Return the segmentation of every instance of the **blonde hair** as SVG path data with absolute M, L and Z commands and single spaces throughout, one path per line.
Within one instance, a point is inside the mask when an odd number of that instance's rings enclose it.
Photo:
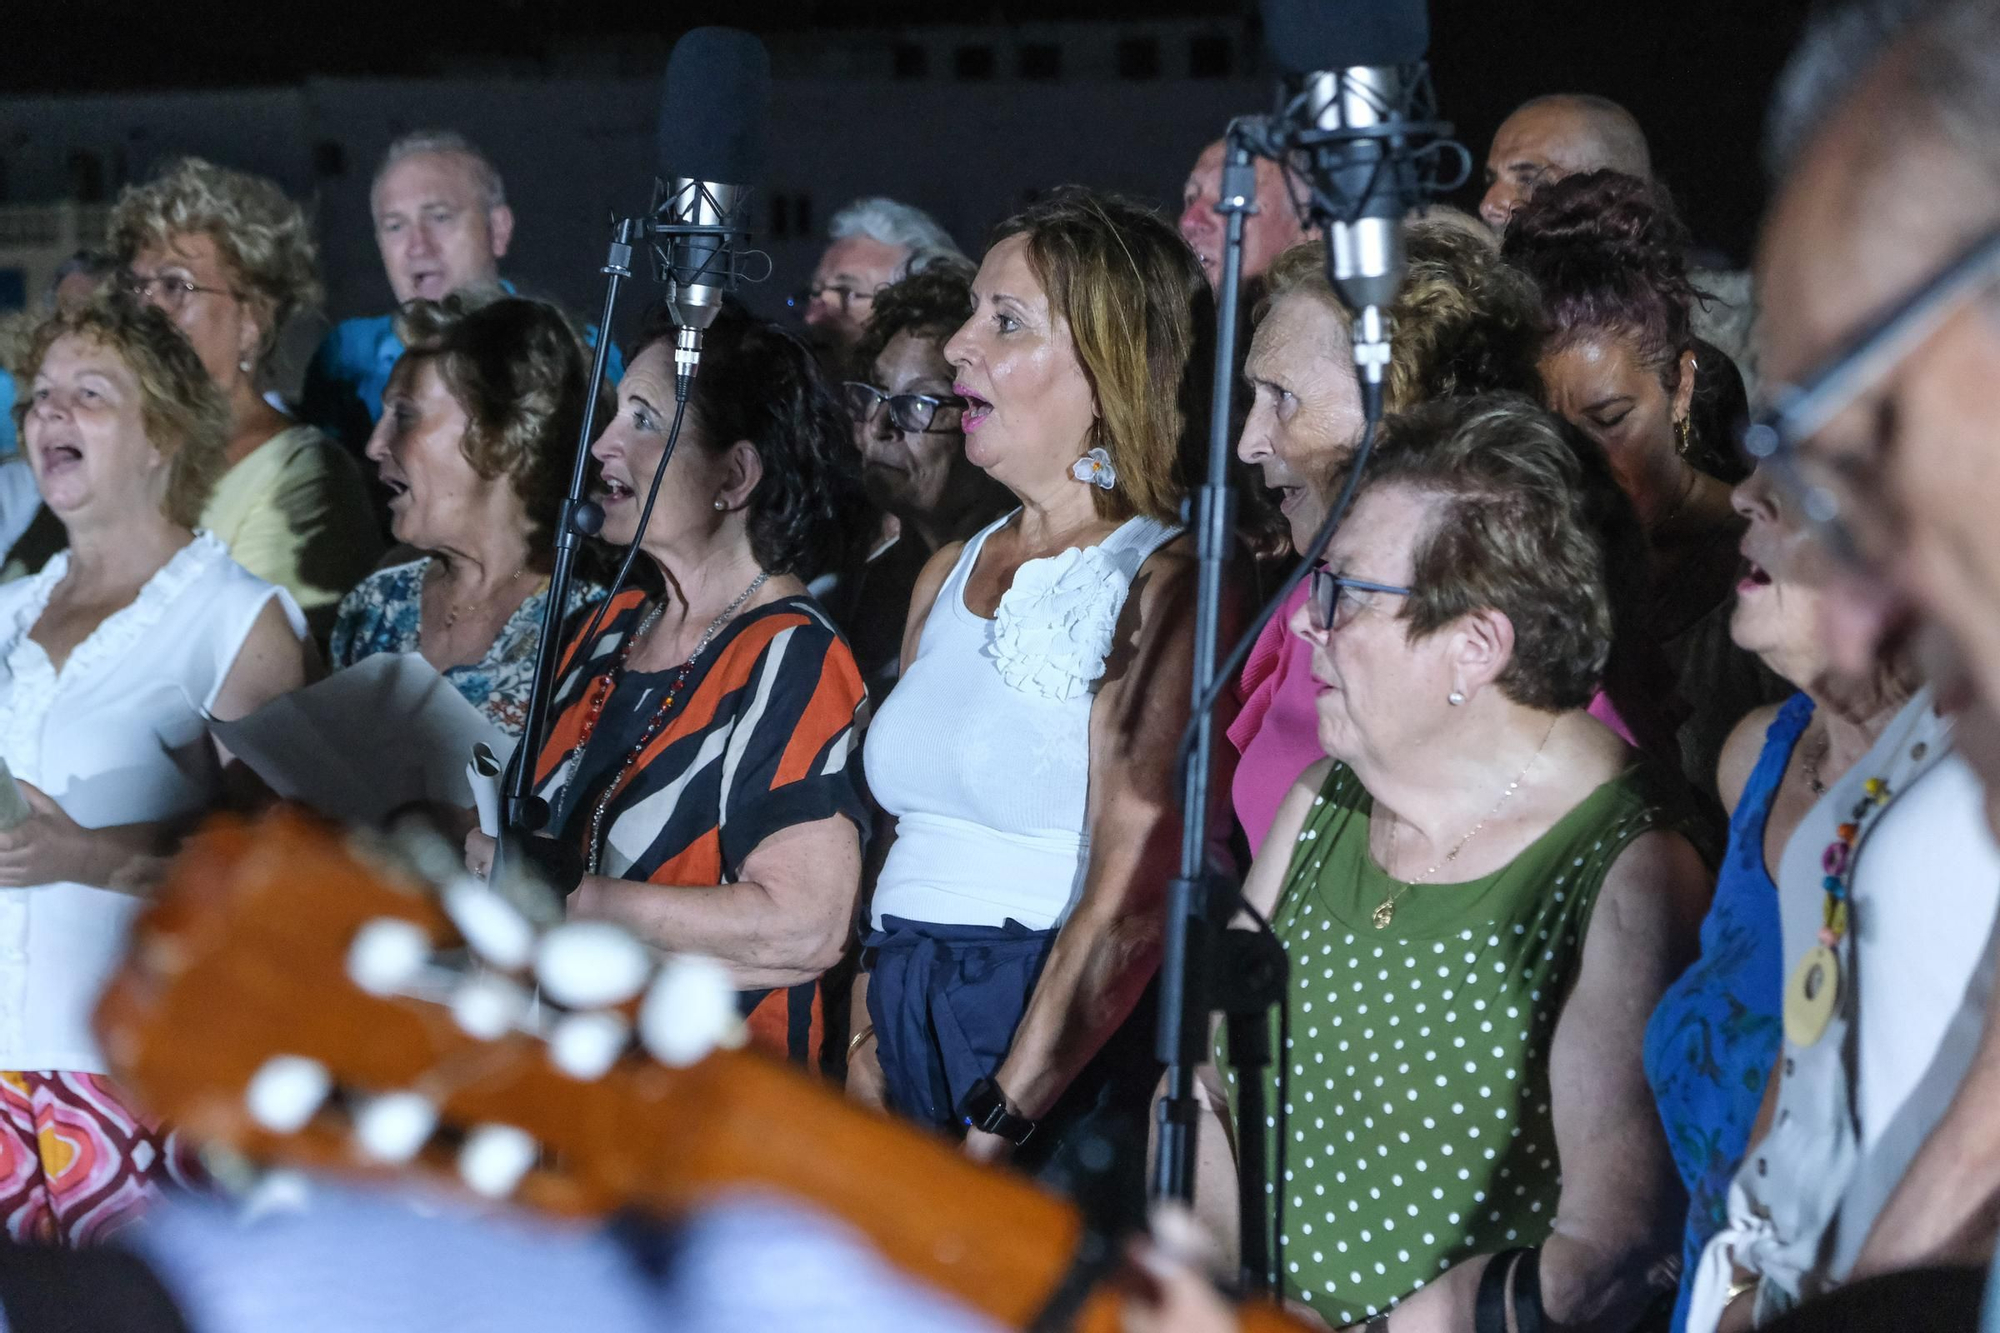
M 1201 352 L 1213 330 L 1212 297 L 1199 263 L 1174 228 L 1148 209 L 1119 197 L 1068 187 L 1001 224 L 994 240 L 1025 236 L 1029 263 L 1046 290 L 1052 313 L 1065 321 L 1097 407 L 1089 445 L 1106 449 L 1118 476 L 1113 490 L 1093 492 L 1099 514 L 1109 519 L 1139 515 L 1178 523 L 1189 474 L 1184 458 L 1192 430 L 1205 420 Z
M 255 363 L 260 376 L 284 328 L 291 319 L 319 307 L 323 294 L 317 271 L 317 248 L 304 213 L 273 181 L 189 157 L 170 162 L 149 183 L 125 188 L 114 207 L 109 224 L 109 243 L 121 264 L 129 264 L 147 246 L 170 246 L 176 236 L 202 234 L 213 241 L 239 295 L 257 309 L 262 327 Z
M 1384 396 L 1386 412 L 1405 411 L 1425 402 L 1461 394 L 1509 391 L 1539 398 L 1543 389 L 1537 366 L 1544 333 L 1536 290 L 1525 276 L 1504 261 L 1491 241 L 1450 220 L 1439 218 L 1407 223 L 1405 234 L 1408 263 L 1405 281 L 1389 308 L 1392 353 Z M 1266 295 L 1255 315 L 1260 322 L 1279 299 L 1302 293 L 1317 297 L 1345 315 L 1351 314 L 1330 283 L 1325 240 L 1312 240 L 1287 249 L 1275 259 L 1265 275 Z
M 142 419 L 148 443 L 169 463 L 162 513 L 172 524 L 195 528 L 216 483 L 228 467 L 225 454 L 231 416 L 225 396 L 206 371 L 190 343 L 164 313 L 114 292 L 70 311 L 57 311 L 44 319 L 30 332 L 16 370 L 22 382 L 32 382 L 53 344 L 66 337 L 84 338 L 116 354 L 133 374 L 140 390 Z M 25 421 L 33 406 L 32 393 L 24 393 L 13 406 L 16 435 L 24 435 Z

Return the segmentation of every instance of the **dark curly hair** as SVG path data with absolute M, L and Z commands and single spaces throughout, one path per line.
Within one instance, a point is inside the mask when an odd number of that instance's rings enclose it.
M 410 358 L 435 358 L 446 387 L 467 415 L 468 427 L 459 448 L 469 464 L 485 479 L 507 476 L 528 513 L 530 549 L 539 557 L 549 551 L 582 427 L 588 388 L 588 371 L 583 342 L 564 312 L 547 302 L 502 294 L 497 289 L 458 291 L 438 301 L 412 300 L 398 310 L 393 325 Z
M 971 286 L 975 271 L 969 262 L 947 257 L 938 260 L 876 293 L 868 323 L 855 349 L 854 362 L 858 374 L 866 377 L 883 350 L 899 333 L 933 337 L 941 344 L 957 331 L 971 313 L 973 300 Z
M 695 428 L 682 439 L 716 451 L 740 440 L 750 442 L 760 457 L 763 473 L 747 502 L 748 535 L 754 557 L 765 571 L 810 579 L 841 564 L 866 542 L 876 520 L 863 492 L 851 420 L 836 400 L 807 346 L 799 338 L 728 300 L 704 337 L 700 364 L 691 389 L 688 419 Z M 668 307 L 659 304 L 648 313 L 631 354 L 634 361 L 655 343 L 672 341 L 677 330 Z

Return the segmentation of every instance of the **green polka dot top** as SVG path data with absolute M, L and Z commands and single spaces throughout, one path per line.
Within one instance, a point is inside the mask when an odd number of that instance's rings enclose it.
M 1466 884 L 1419 884 L 1402 894 L 1387 928 L 1375 928 L 1370 915 L 1397 885 L 1367 852 L 1372 799 L 1346 767 L 1336 765 L 1310 811 L 1272 920 L 1290 961 L 1287 1034 L 1280 1043 L 1288 1075 L 1277 1176 L 1284 1290 L 1338 1326 L 1374 1316 L 1469 1257 L 1542 1242 L 1549 1232 L 1561 1184 L 1551 1120 L 1547 1058 L 1554 1027 L 1580 959 L 1581 941 L 1606 870 L 1633 839 L 1652 828 L 1678 825 L 1682 808 L 1644 765 L 1598 787 L 1506 868 Z M 1266 1102 L 1281 1105 L 1274 1068 Z M 1265 1129 L 1275 1139 L 1280 1118 L 1273 1114 Z

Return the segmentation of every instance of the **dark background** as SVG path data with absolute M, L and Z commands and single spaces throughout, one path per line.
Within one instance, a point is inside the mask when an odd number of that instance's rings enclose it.
M 615 51 L 622 70 L 634 74 L 661 70 L 675 35 L 702 22 L 727 23 L 774 35 L 828 28 L 961 27 L 1042 21 L 1254 14 L 1254 0 L 1104 0 L 1087 4 L 1035 0 L 943 5 L 887 0 L 683 0 L 672 3 L 596 0 L 193 0 L 182 3 L 63 0 L 7 5 L 7 39 L 0 43 L 0 93 L 35 94 L 287 85 L 311 76 L 419 76 L 463 69 L 469 59 L 498 71 L 497 78 L 532 80 L 576 51 Z M 1764 110 L 1774 78 L 1802 26 L 1808 0 L 1677 0 L 1670 4 L 1611 0 L 1432 0 L 1432 60 L 1441 107 L 1480 161 L 1497 120 L 1528 95 L 1557 90 L 1596 91 L 1627 104 L 1650 132 L 1658 174 L 1677 192 L 1699 239 L 1739 261 L 1745 259 L 1763 197 L 1758 153 Z

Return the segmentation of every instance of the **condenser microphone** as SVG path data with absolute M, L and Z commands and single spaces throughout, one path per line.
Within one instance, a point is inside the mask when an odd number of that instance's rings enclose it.
M 660 173 L 650 227 L 656 271 L 677 331 L 675 350 L 676 390 L 684 398 L 699 361 L 703 333 L 713 322 L 727 293 L 734 289 L 746 250 L 749 194 L 764 171 L 766 125 L 770 101 L 770 64 L 764 44 L 749 32 L 719 27 L 694 28 L 675 44 L 666 71 L 658 133 Z
M 1270 53 L 1297 92 L 1286 113 L 1285 136 L 1307 167 L 1317 217 L 1327 236 L 1331 282 L 1354 314 L 1353 351 L 1364 386 L 1378 392 L 1386 376 L 1390 353 L 1386 311 L 1401 284 L 1406 266 L 1402 223 L 1435 187 L 1424 182 L 1421 164 L 1427 149 L 1450 128 L 1435 121 L 1424 60 L 1430 31 L 1425 0 L 1262 0 L 1263 21 Z

